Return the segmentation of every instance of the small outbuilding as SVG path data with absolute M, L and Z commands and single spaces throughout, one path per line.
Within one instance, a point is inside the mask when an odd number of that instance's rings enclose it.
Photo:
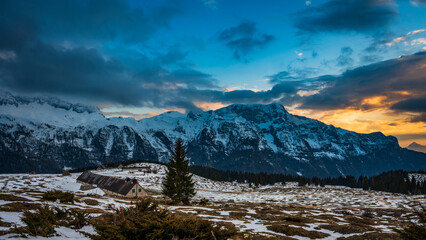
M 147 194 L 142 188 L 139 184 L 136 179 L 132 179 L 128 178 L 124 179 L 96 174 L 89 171 L 85 171 L 77 178 L 77 182 L 83 184 L 84 186 L 88 186 L 97 187 L 103 190 L 108 195 L 124 197 L 129 198 L 138 198 L 147 196 Z

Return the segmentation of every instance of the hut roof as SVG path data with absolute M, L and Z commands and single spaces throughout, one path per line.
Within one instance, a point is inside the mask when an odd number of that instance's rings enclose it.
M 96 185 L 97 187 L 111 191 L 122 195 L 126 195 L 133 187 L 138 182 L 135 180 L 127 181 L 119 178 L 95 174 L 89 171 L 85 171 L 76 179 L 79 181 L 84 182 L 92 185 Z

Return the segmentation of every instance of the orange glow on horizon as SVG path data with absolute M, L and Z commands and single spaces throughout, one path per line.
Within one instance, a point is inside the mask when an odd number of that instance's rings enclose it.
M 386 135 L 390 135 L 421 134 L 426 134 L 426 124 L 421 122 L 409 122 L 408 120 L 411 115 L 407 114 L 397 114 L 399 115 L 391 114 L 387 109 L 381 109 L 368 111 L 344 109 L 345 110 L 311 110 L 287 109 L 290 113 L 316 119 L 327 124 L 331 124 L 337 127 L 360 133 L 370 133 L 379 131 Z M 426 138 L 421 138 L 419 139 L 399 140 L 399 144 L 404 147 L 414 141 L 420 144 L 426 145 Z
M 226 105 L 222 103 L 218 102 L 199 102 L 195 101 L 194 104 L 198 107 L 202 109 L 204 111 L 214 110 L 225 107 Z

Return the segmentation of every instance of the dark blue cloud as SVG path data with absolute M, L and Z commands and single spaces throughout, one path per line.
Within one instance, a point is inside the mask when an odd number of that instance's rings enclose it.
M 343 66 L 345 67 L 350 66 L 352 65 L 354 61 L 351 56 L 352 56 L 353 52 L 353 49 L 350 47 L 343 47 L 341 50 L 339 57 L 337 59 L 337 65 L 339 66 Z
M 64 1 L 46 0 L 35 0 L 30 2 L 14 1 L 2 1 L 0 7 L 0 13 L 3 22 L 9 26 L 24 26 L 23 29 L 15 30 L 15 36 L 28 37 L 23 35 L 34 35 L 34 29 L 30 29 L 30 27 L 37 29 L 39 35 L 46 39 L 58 41 L 72 41 L 81 42 L 104 41 L 119 41 L 127 43 L 137 43 L 145 41 L 160 28 L 167 27 L 170 20 L 182 11 L 176 6 L 170 3 L 170 4 L 147 8 L 137 7 L 131 6 L 127 1 L 115 0 Z M 21 25 L 10 25 L 18 22 Z M 2 36 L 7 38 L 12 35 Z
M 426 112 L 425 114 L 424 112 L 420 114 L 412 117 L 409 120 L 409 121 L 414 122 L 422 122 L 426 123 Z
M 326 87 L 323 88 L 316 94 L 303 98 L 301 108 L 316 109 L 342 109 L 347 108 L 360 109 L 373 107 L 363 103 L 363 100 L 370 97 L 383 96 L 387 97 L 387 101 L 392 102 L 406 99 L 406 96 L 400 92 L 408 92 L 412 97 L 426 96 L 426 85 L 423 83 L 426 78 L 426 69 L 423 67 L 426 63 L 426 52 L 421 52 L 415 54 L 372 64 L 346 71 L 341 76 L 332 76 L 325 78 L 328 82 Z
M 298 29 L 302 32 L 308 33 L 331 32 L 347 31 L 364 32 L 376 32 L 383 28 L 387 27 L 398 14 L 392 0 L 331 0 L 317 7 L 312 6 L 298 13 L 297 14 L 295 24 Z
M 168 26 L 171 18 L 180 13 L 179 8 L 170 2 L 146 8 L 132 6 L 126 1 L 111 0 L 103 1 L 98 0 L 84 1 L 41 1 L 35 0 L 30 2 L 0 1 L 0 53 L 11 57 L 0 57 L 0 87 L 22 92 L 61 95 L 91 99 L 95 102 L 104 102 L 138 106 L 175 107 L 195 108 L 190 100 L 185 103 L 176 96 L 177 89 L 188 88 L 208 88 L 217 89 L 217 81 L 210 75 L 194 69 L 192 64 L 185 59 L 188 53 L 175 46 L 167 49 L 155 50 L 144 48 L 144 52 L 133 50 L 129 52 L 135 60 L 131 64 L 101 51 L 105 42 L 119 46 L 138 45 L 148 40 L 157 30 Z M 64 41 L 71 42 L 73 46 L 63 46 Z
M 180 88 L 217 88 L 215 79 L 209 75 L 190 68 L 166 69 L 155 59 L 145 58 L 144 63 L 149 67 L 138 69 L 129 68 L 119 60 L 114 58 L 106 59 L 95 49 L 83 48 L 67 49 L 55 47 L 37 40 L 23 50 L 18 52 L 16 59 L 0 59 L 0 86 L 26 92 L 36 92 L 85 97 L 100 101 L 104 101 L 128 105 L 142 106 L 148 104 L 165 108 L 164 100 L 173 97 L 168 93 Z M 171 55 L 166 52 L 165 56 Z M 168 107 L 177 105 L 173 104 Z
M 97 99 L 108 100 L 125 104 L 136 104 L 138 99 L 137 84 L 133 79 L 128 76 L 128 72 L 121 62 L 115 59 L 105 60 L 99 52 L 94 49 L 78 48 L 70 50 L 58 49 L 42 42 L 34 42 L 24 50 L 17 53 L 17 59 L 5 60 L 0 61 L 0 84 L 4 87 L 26 92 L 32 92 L 75 95 Z
M 218 40 L 226 45 L 233 53 L 233 57 L 238 60 L 243 60 L 250 53 L 256 49 L 264 47 L 271 43 L 275 38 L 274 36 L 264 33 L 260 32 L 257 28 L 256 23 L 251 21 L 243 21 L 237 26 L 226 29 L 219 33 Z
M 413 112 L 425 112 L 426 114 L 426 96 L 422 96 L 424 97 L 414 98 L 412 98 L 405 100 L 399 102 L 395 104 L 390 108 L 394 110 L 399 110 Z

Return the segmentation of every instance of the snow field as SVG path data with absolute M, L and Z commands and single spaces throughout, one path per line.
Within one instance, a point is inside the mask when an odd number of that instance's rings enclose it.
M 161 205 L 173 211 L 178 211 L 196 215 L 211 221 L 231 222 L 242 231 L 248 234 L 259 234 L 267 236 L 284 236 L 296 239 L 310 239 L 309 234 L 319 232 L 328 235 L 320 239 L 334 239 L 366 234 L 385 234 L 389 237 L 395 234 L 393 228 L 401 228 L 401 224 L 418 221 L 413 211 L 421 205 L 426 206 L 425 195 L 410 196 L 406 195 L 329 186 L 323 187 L 297 187 L 297 183 L 278 184 L 271 186 L 262 186 L 258 188 L 252 188 L 245 184 L 212 181 L 198 176 L 194 176 L 197 192 L 192 206 L 171 206 Z M 103 191 L 97 188 L 85 191 L 80 190 L 81 184 L 75 182 L 80 173 L 74 173 L 70 176 L 63 176 L 59 174 L 44 174 L 40 175 L 14 174 L 0 175 L 0 221 L 7 224 L 20 226 L 24 225 L 20 219 L 21 212 L 7 210 L 8 206 L 17 202 L 40 204 L 46 204 L 63 208 L 73 208 L 86 209 L 94 217 L 99 216 L 102 212 L 111 211 L 117 208 L 131 206 L 133 199 L 122 199 L 106 196 Z M 161 184 L 165 171 L 165 166 L 156 164 L 143 164 L 151 167 L 152 173 L 122 171 L 118 169 L 108 169 L 93 172 L 110 176 L 136 178 L 142 186 L 155 198 L 162 200 L 161 191 Z M 77 199 L 73 204 L 43 201 L 41 198 L 43 193 L 50 190 L 58 190 L 74 192 Z M 62 227 L 56 229 L 58 235 L 50 239 L 88 239 L 82 232 L 96 233 L 91 225 L 79 230 Z M 271 226 L 276 224 L 290 227 L 293 232 L 289 233 L 284 233 L 271 230 Z M 0 239 L 21 239 L 11 234 L 2 235 L 1 231 L 6 231 L 11 227 L 0 227 Z M 207 205 L 201 206 L 196 203 L 203 198 L 209 199 Z M 5 198 L 1 199 L 2 195 L 18 197 L 23 198 L 18 201 Z M 95 200 L 97 204 L 88 205 L 85 200 Z M 367 210 L 373 214 L 371 218 L 364 216 Z M 349 229 L 355 224 L 357 229 Z M 358 227 L 357 222 L 361 222 Z

